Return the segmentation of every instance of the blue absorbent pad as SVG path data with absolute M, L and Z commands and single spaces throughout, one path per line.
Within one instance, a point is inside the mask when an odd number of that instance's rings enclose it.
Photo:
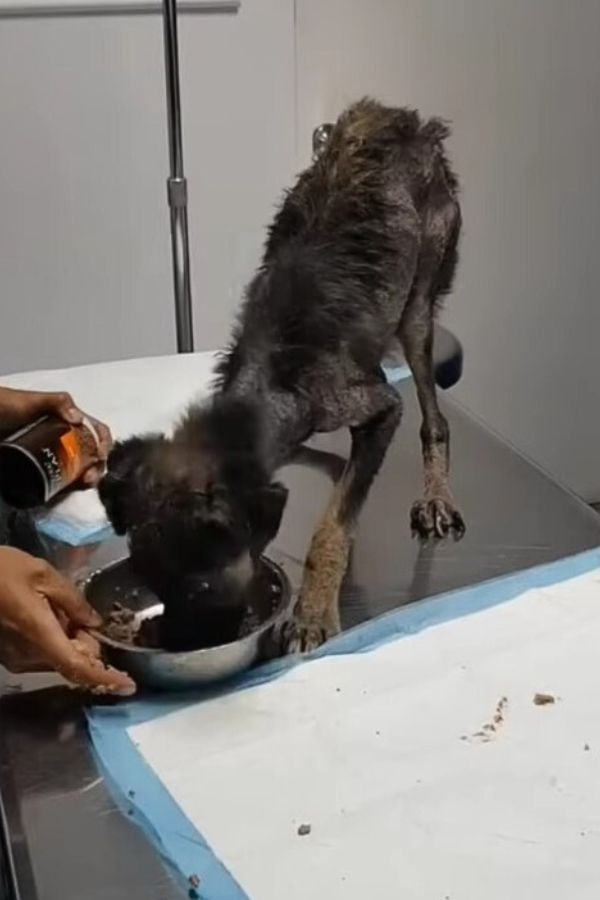
M 111 707 L 91 707 L 87 713 L 90 733 L 97 758 L 110 790 L 124 812 L 140 825 L 165 860 L 181 878 L 181 884 L 189 888 L 188 880 L 191 873 L 200 872 L 202 876 L 201 900 L 250 900 L 178 806 L 136 748 L 126 730 L 133 725 L 152 720 L 225 692 L 240 691 L 275 679 L 290 668 L 327 655 L 360 653 L 442 623 L 488 609 L 518 596 L 528 590 L 546 587 L 600 569 L 600 548 L 571 557 L 421 601 L 395 610 L 337 637 L 308 657 L 276 660 L 241 676 L 219 689 L 196 694 L 160 695 Z
M 43 516 L 36 520 L 36 526 L 38 531 L 45 536 L 74 547 L 87 546 L 100 542 L 109 538 L 114 534 L 110 525 L 105 524 L 100 527 L 96 525 L 87 528 L 83 528 L 70 521 L 58 518 L 47 518 Z

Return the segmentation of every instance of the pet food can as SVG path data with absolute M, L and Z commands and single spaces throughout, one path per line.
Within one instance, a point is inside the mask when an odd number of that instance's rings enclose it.
M 83 473 L 99 458 L 99 437 L 93 425 L 88 419 L 84 419 L 81 425 L 73 426 L 54 416 L 41 419 L 22 429 L 0 443 L 0 496 L 13 507 L 22 509 L 43 505 L 80 478 Z

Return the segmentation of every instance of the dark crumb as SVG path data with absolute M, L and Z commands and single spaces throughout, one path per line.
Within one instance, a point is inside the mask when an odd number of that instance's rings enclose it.
M 134 790 L 130 790 L 128 791 L 128 795 L 131 799 L 135 798 L 136 795 Z
M 310 835 L 313 827 L 309 824 L 303 824 L 298 827 L 297 832 L 299 836 L 306 836 Z
M 591 749 L 590 748 L 589 744 L 586 743 L 583 748 L 585 752 L 587 752 Z
M 131 808 L 130 807 L 127 811 L 127 815 L 129 816 L 133 816 L 134 814 L 134 810 Z
M 190 888 L 188 892 L 188 896 L 189 900 L 199 900 L 200 896 L 197 890 L 193 888 Z
M 506 707 L 508 703 L 508 698 L 504 695 L 498 702 L 493 721 L 497 724 L 501 724 L 504 720 L 504 714 Z
M 201 884 L 200 878 L 197 874 L 193 873 L 194 874 L 190 875 L 188 880 L 189 884 L 192 889 L 197 890 L 200 886 L 200 882 Z
M 380 731 L 376 731 L 376 736 L 380 736 Z
M 341 692 L 341 688 L 337 687 L 336 690 L 337 693 L 340 693 Z
M 536 693 L 533 698 L 533 703 L 538 706 L 550 705 L 555 703 L 556 699 L 553 695 L 544 693 Z

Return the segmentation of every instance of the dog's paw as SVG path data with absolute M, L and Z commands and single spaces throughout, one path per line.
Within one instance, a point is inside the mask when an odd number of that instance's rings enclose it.
M 295 655 L 307 653 L 315 650 L 339 632 L 339 627 L 319 621 L 303 621 L 299 619 L 293 619 L 284 626 L 281 633 L 281 647 L 283 655 Z
M 466 527 L 461 513 L 449 500 L 442 498 L 434 498 L 415 502 L 411 511 L 411 526 L 413 534 L 424 540 L 431 538 L 443 538 L 451 534 L 458 540 L 463 537 Z

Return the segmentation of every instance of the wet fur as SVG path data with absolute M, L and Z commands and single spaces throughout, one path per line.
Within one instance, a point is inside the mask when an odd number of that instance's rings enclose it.
M 311 544 L 296 620 L 286 638 L 288 650 L 310 649 L 336 630 L 338 596 L 355 522 L 401 417 L 400 396 L 386 384 L 380 364 L 394 338 L 400 337 L 413 372 L 423 413 L 424 499 L 413 508 L 413 527 L 423 536 L 462 530 L 462 519 L 454 507 L 448 487 L 448 429 L 437 405 L 431 355 L 433 315 L 440 297 L 450 290 L 456 265 L 460 220 L 456 182 L 442 146 L 449 130 L 440 120 L 423 121 L 414 110 L 387 108 L 368 98 L 350 107 L 338 120 L 319 155 L 284 198 L 268 234 L 261 266 L 250 284 L 230 346 L 219 362 L 215 394 L 207 406 L 191 411 L 170 442 L 163 438 L 115 448 L 102 496 L 113 521 L 130 534 L 132 554 L 157 583 L 168 569 L 170 578 L 200 577 L 205 568 L 221 573 L 247 550 L 255 558 L 277 531 L 285 499 L 281 488 L 272 482 L 273 474 L 311 434 L 349 427 L 352 435 L 352 456 Z M 138 459 L 126 476 L 115 477 L 119 456 Z M 193 555 L 201 540 L 209 558 L 202 562 Z M 218 528 L 214 503 L 215 491 L 219 498 Z
M 396 334 L 420 264 L 420 278 L 427 277 L 426 266 L 432 268 L 432 304 L 451 287 L 456 261 L 456 245 L 460 223 L 456 180 L 444 155 L 442 142 L 449 130 L 437 119 L 423 124 L 415 111 L 389 109 L 367 99 L 350 108 L 337 123 L 321 155 L 289 191 L 269 231 L 262 266 L 251 285 L 231 347 L 219 367 L 222 390 L 236 383 L 242 368 L 266 362 L 271 386 L 295 393 L 311 393 L 322 372 L 343 363 L 346 370 L 336 382 L 373 375 Z M 441 243 L 443 266 L 438 257 Z

